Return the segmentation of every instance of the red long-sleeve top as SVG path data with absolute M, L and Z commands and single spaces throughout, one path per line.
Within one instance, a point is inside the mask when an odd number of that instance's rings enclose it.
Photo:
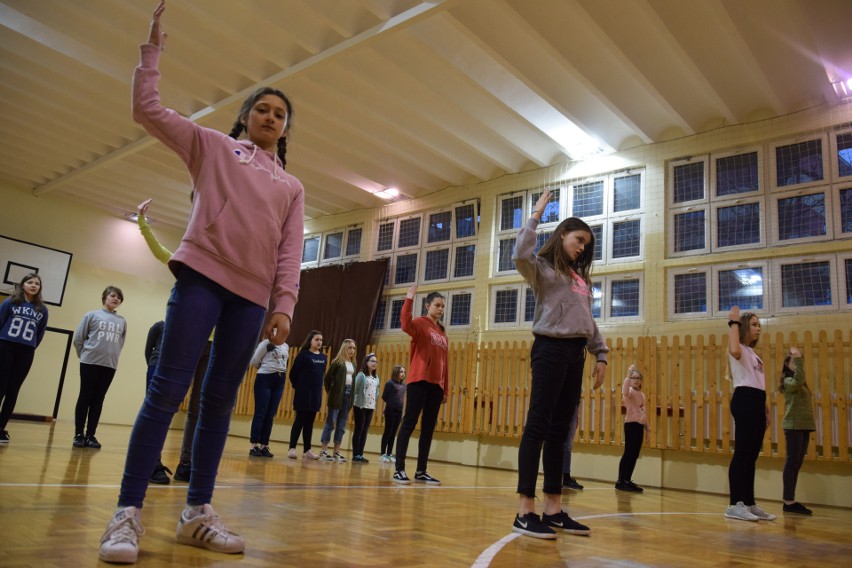
M 448 343 L 447 336 L 437 324 L 427 316 L 413 318 L 413 300 L 406 297 L 401 312 L 401 329 L 411 336 L 410 355 L 410 363 L 407 371 L 406 382 L 410 384 L 419 381 L 426 381 L 440 386 L 444 390 L 445 398 L 449 393 L 448 366 Z

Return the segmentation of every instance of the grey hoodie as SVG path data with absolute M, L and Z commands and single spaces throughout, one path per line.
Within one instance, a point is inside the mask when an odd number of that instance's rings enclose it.
M 73 336 L 73 342 L 77 353 L 82 363 L 112 368 L 117 368 L 120 353 L 124 344 L 126 333 L 126 322 L 123 317 L 104 308 L 99 310 L 91 311 L 84 315 Z

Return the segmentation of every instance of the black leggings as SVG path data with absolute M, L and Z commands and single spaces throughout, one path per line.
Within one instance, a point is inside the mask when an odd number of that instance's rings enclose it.
M 309 451 L 312 446 L 313 425 L 317 412 L 302 411 L 296 410 L 296 415 L 291 430 L 289 449 L 296 449 L 300 435 L 302 435 L 305 452 Z
M 397 442 L 396 461 L 396 471 L 404 471 L 408 446 L 410 438 L 422 413 L 421 427 L 418 447 L 417 472 L 426 471 L 427 464 L 431 446 L 431 442 L 444 394 L 443 390 L 439 385 L 423 381 L 419 381 L 407 385 L 405 412 Z
M 34 357 L 35 349 L 30 346 L 9 341 L 0 340 L 0 400 L 2 400 L 2 410 L 0 410 L 0 430 L 4 430 L 13 412 L 20 389 L 31 367 Z
M 766 427 L 766 415 L 765 411 L 766 397 L 765 391 L 749 387 L 737 387 L 734 392 L 730 406 L 735 425 L 735 450 L 729 468 L 730 502 L 731 506 L 742 501 L 747 507 L 755 504 L 754 494 L 755 464 L 761 449 Z
M 384 412 L 385 420 L 385 427 L 381 442 L 381 455 L 391 455 L 393 451 L 394 441 L 402 419 L 402 410 L 386 408 Z
M 113 379 L 116 369 L 102 366 L 80 363 L 80 373 L 81 377 L 80 390 L 75 410 L 75 434 L 82 435 L 85 430 L 85 436 L 93 436 L 96 432 L 102 410 L 105 397 Z
M 354 421 L 354 426 L 352 442 L 353 448 L 353 455 L 358 456 L 363 456 L 365 446 L 368 432 L 374 409 L 362 408 L 355 406 L 353 407 Z
M 644 426 L 637 422 L 625 422 L 624 427 L 625 441 L 624 452 L 619 465 L 619 472 L 618 481 L 628 482 L 632 480 L 632 476 L 641 450 L 644 432 Z
M 784 430 L 786 440 L 787 454 L 782 476 L 783 480 L 783 500 L 788 501 L 795 501 L 795 497 L 798 475 L 808 450 L 810 435 L 810 431 L 806 430 L 788 430 Z

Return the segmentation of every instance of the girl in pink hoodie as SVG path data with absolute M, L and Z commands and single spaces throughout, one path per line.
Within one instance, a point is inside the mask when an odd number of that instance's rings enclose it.
M 626 413 L 624 421 L 624 431 L 625 441 L 624 452 L 619 465 L 619 476 L 615 488 L 622 491 L 642 493 L 643 489 L 631 481 L 632 475 L 642 447 L 643 439 L 643 433 L 646 441 L 650 439 L 650 431 L 645 404 L 645 397 L 642 391 L 643 381 L 642 373 L 632 364 L 628 370 L 628 374 L 623 383 L 622 390 L 623 403 L 626 409 Z

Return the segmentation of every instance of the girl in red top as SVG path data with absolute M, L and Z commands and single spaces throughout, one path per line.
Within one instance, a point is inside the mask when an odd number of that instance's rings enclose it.
M 422 413 L 421 429 L 419 441 L 417 467 L 414 477 L 415 481 L 432 485 L 440 485 L 440 481 L 430 476 L 426 471 L 431 442 L 441 404 L 446 402 L 448 393 L 448 340 L 441 320 L 445 307 L 444 297 L 439 292 L 432 292 L 426 298 L 427 315 L 413 319 L 413 301 L 417 288 L 415 284 L 407 293 L 401 313 L 401 328 L 411 337 L 410 360 L 408 375 L 407 398 L 403 420 L 397 443 L 396 456 L 396 470 L 393 476 L 393 482 L 410 485 L 411 481 L 405 471 L 405 461 L 410 437 Z

